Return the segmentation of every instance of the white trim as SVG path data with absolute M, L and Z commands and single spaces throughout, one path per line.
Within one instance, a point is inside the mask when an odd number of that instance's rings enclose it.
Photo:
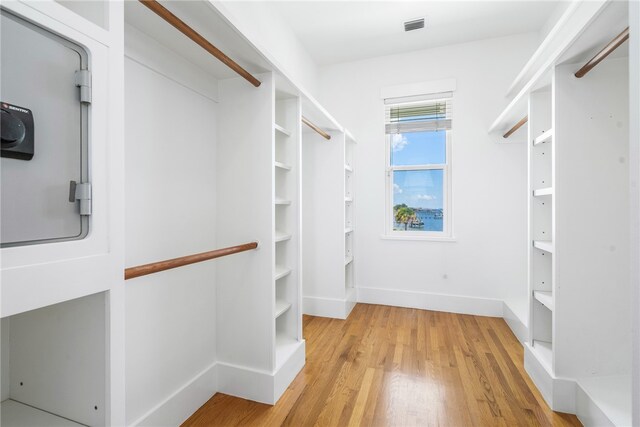
M 507 302 L 503 302 L 503 318 L 520 343 L 524 345 L 528 341 L 529 333 L 528 328 L 514 312 L 509 306 Z
M 306 358 L 305 353 L 306 343 L 302 339 L 291 355 L 278 370 L 272 373 L 263 370 L 259 370 L 223 362 L 218 363 L 217 379 L 219 392 L 249 400 L 267 404 L 274 405 L 304 366 Z
M 552 410 L 560 412 L 575 414 L 576 408 L 576 381 L 572 379 L 557 377 L 550 373 L 544 362 L 538 359 L 535 352 L 527 342 L 524 346 L 524 366 L 527 373 L 538 389 L 546 402 Z
M 450 78 L 448 79 L 436 80 L 424 82 L 419 82 L 392 86 L 382 87 L 380 91 L 380 97 L 383 99 L 407 97 L 421 95 L 437 94 L 447 92 L 452 92 L 456 90 L 457 82 L 455 78 Z
M 503 301 L 498 299 L 487 298 L 457 295 L 451 295 L 425 292 L 390 289 L 357 287 L 357 299 L 358 303 L 363 303 L 383 305 L 438 311 L 454 313 L 496 317 L 502 317 L 503 313 Z
M 331 318 L 342 319 L 346 319 L 348 315 L 353 307 L 353 303 L 350 303 L 347 299 L 329 298 L 310 296 L 303 296 L 303 313 L 308 315 Z
M 576 388 L 576 415 L 584 427 L 602 427 L 609 426 L 613 427 L 614 425 L 588 394 L 579 385 Z
M 218 391 L 217 380 L 217 364 L 213 363 L 173 393 L 135 421 L 130 424 L 132 426 L 149 426 L 180 425 L 187 419 L 200 407 L 212 397 Z
M 380 235 L 380 238 L 384 240 L 394 240 L 417 241 L 426 241 L 437 242 L 456 243 L 458 239 L 454 236 L 448 237 L 441 237 L 430 235 L 424 232 L 415 232 L 416 234 L 409 232 L 405 232 L 402 234 L 393 234 L 389 235 L 385 234 Z
M 453 96 L 453 92 L 444 92 L 440 93 L 433 93 L 421 95 L 416 95 L 392 98 L 388 98 L 384 99 L 384 104 L 387 105 L 408 104 L 413 103 L 422 103 L 426 101 L 449 101 Z

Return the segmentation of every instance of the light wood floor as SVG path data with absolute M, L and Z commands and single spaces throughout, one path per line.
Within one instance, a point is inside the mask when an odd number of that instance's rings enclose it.
M 304 317 L 304 335 L 307 342 L 307 358 L 305 367 L 275 406 L 260 404 L 218 393 L 185 422 L 183 426 L 409 426 L 456 426 L 581 425 L 576 417 L 551 411 L 525 372 L 523 365 L 523 349 L 502 319 L 363 304 L 357 304 L 347 321 L 308 316 Z

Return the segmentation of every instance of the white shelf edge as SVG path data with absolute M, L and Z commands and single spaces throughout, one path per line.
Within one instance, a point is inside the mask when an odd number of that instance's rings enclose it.
M 535 146 L 548 142 L 552 142 L 553 140 L 553 129 L 548 129 L 550 130 L 545 131 L 540 135 L 533 140 L 533 145 Z
M 275 242 L 280 242 L 290 240 L 292 237 L 292 235 L 278 230 L 276 230 L 275 233 Z
M 354 258 L 353 256 L 349 256 L 345 258 L 345 266 L 346 266 L 352 262 L 353 262 Z
M 276 281 L 290 274 L 292 271 L 291 269 L 283 266 L 280 266 L 276 265 L 275 270 L 274 276 L 274 280 Z
M 354 231 L 353 227 L 346 227 L 345 230 L 345 234 L 348 234 L 353 232 Z
M 291 200 L 286 200 L 281 198 L 277 198 L 274 200 L 274 204 L 279 205 L 289 205 L 292 203 Z
M 2 424 L 17 427 L 29 427 L 39 425 L 43 426 L 62 427 L 79 427 L 83 425 L 67 419 L 55 415 L 28 405 L 26 405 L 11 399 L 7 399 L 0 404 L 2 415 Z
M 276 320 L 279 317 L 287 311 L 292 307 L 292 304 L 287 302 L 288 301 L 280 300 L 276 300 L 275 309 L 275 316 Z
M 275 122 L 273 126 L 275 130 L 283 134 L 288 137 L 292 136 L 291 135 L 291 132 L 276 123 Z
M 513 115 L 514 110 L 524 113 L 526 109 L 524 104 L 528 94 L 543 82 L 549 78 L 550 71 L 555 63 L 563 56 L 574 42 L 582 33 L 586 25 L 599 14 L 602 8 L 609 3 L 605 0 L 586 2 L 572 1 L 573 5 L 565 11 L 562 18 L 563 24 L 559 20 L 538 49 L 543 51 L 532 54 L 537 60 L 530 60 L 525 66 L 509 89 L 508 94 L 514 93 L 517 87 L 518 92 L 512 97 L 509 103 L 491 125 L 488 132 L 490 134 L 495 133 L 505 125 L 505 120 Z M 546 58 L 538 64 L 535 63 L 539 58 Z M 547 42 L 547 38 L 556 40 Z M 523 110 L 518 110 L 519 105 Z
M 534 291 L 533 294 L 535 299 L 551 311 L 553 312 L 554 308 L 553 296 L 551 291 Z
M 345 170 L 349 172 L 353 172 L 353 168 L 347 164 L 345 164 Z
M 354 144 L 358 142 L 356 140 L 355 138 L 351 133 L 349 130 L 345 129 L 344 132 L 346 137 L 346 141 L 354 143 Z
M 275 167 L 278 168 L 288 171 L 292 170 L 292 166 L 281 162 L 275 161 L 274 164 Z
M 538 249 L 549 253 L 553 253 L 553 246 L 551 241 L 550 241 L 537 240 L 533 241 L 533 246 Z
M 544 341 L 534 340 L 532 348 L 537 357 L 543 365 L 545 365 L 549 373 L 553 372 L 552 367 L 553 356 L 552 343 Z
M 549 196 L 553 194 L 553 187 L 545 187 L 547 188 L 542 188 L 534 190 L 533 192 L 533 196 L 536 197 Z

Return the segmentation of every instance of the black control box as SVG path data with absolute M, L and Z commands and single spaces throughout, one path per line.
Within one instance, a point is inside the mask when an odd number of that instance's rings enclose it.
M 1 157 L 4 157 L 23 160 L 31 160 L 34 155 L 34 122 L 32 113 L 29 109 L 0 101 L 0 113 L 1 121 L 0 125 L 1 143 Z

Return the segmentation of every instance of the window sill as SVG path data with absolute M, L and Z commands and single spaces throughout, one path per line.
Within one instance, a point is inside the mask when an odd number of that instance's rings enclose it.
M 440 242 L 453 243 L 457 242 L 457 237 L 447 237 L 427 236 L 411 235 L 409 236 L 384 234 L 379 237 L 384 240 L 395 240 L 418 241 L 425 241 Z

